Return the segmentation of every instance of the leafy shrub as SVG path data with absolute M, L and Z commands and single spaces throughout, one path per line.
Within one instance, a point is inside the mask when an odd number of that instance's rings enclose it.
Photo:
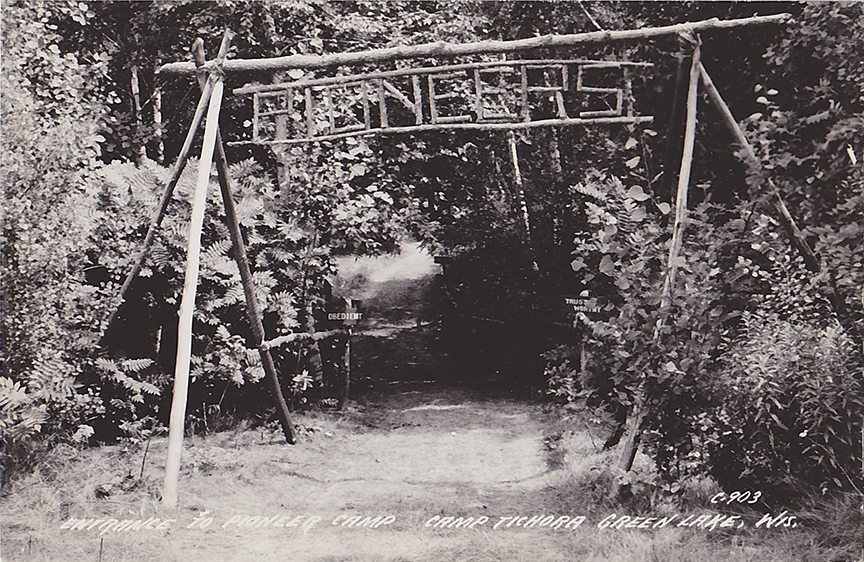
M 605 445 L 611 448 L 621 436 L 624 423 L 640 391 L 649 398 L 645 440 L 660 470 L 668 477 L 672 471 L 699 471 L 688 458 L 697 445 L 691 438 L 694 417 L 706 404 L 707 381 L 703 375 L 712 360 L 718 331 L 729 318 L 720 301 L 718 262 L 722 246 L 717 244 L 718 230 L 709 219 L 717 208 L 704 202 L 690 212 L 690 237 L 677 258 L 678 276 L 668 304 L 664 298 L 668 237 L 660 226 L 664 214 L 670 211 L 668 204 L 655 202 L 639 185 L 626 187 L 619 178 L 593 174 L 573 189 L 583 196 L 588 228 L 576 236 L 572 268 L 590 289 L 589 296 L 602 298 L 609 303 L 602 312 L 607 319 L 578 315 L 580 322 L 588 326 L 585 345 L 586 365 L 580 369 L 578 384 L 558 385 L 572 401 L 575 395 L 593 408 L 602 407 L 611 412 L 620 425 Z M 591 307 L 605 301 L 589 297 L 586 304 Z
M 762 261 L 743 254 L 729 277 L 733 284 L 744 277 L 759 281 L 748 299 L 750 308 L 738 333 L 729 333 L 728 346 L 719 363 L 713 392 L 718 408 L 706 414 L 704 422 L 712 472 L 727 483 L 748 482 L 787 491 L 803 483 L 819 490 L 862 489 L 861 362 L 862 312 L 860 294 L 862 274 L 862 169 L 858 160 L 862 127 L 861 73 L 864 8 L 858 3 L 806 4 L 796 19 L 764 54 L 770 73 L 753 86 L 757 110 L 742 123 L 745 131 L 821 261 L 819 274 L 805 271 L 800 258 L 791 260 L 792 250 L 776 242 L 786 237 L 766 223 L 761 239 L 748 240 Z M 773 195 L 764 189 L 764 173 L 752 168 L 748 179 L 753 199 Z
M 617 307 L 608 322 L 591 322 L 592 334 L 587 340 L 588 368 L 574 369 L 575 360 L 565 353 L 553 356 L 547 369 L 554 394 L 605 406 L 623 420 L 639 387 L 649 398 L 643 440 L 666 478 L 710 471 L 725 485 L 754 485 L 788 491 L 793 480 L 820 489 L 861 489 L 861 282 L 862 168 L 857 164 L 861 126 L 860 67 L 863 13 L 860 4 L 808 4 L 763 56 L 769 71 L 749 85 L 756 110 L 742 125 L 763 164 L 748 169 L 749 201 L 730 200 L 721 207 L 703 202 L 690 212 L 672 306 L 659 308 L 665 265 L 664 235 L 649 236 L 642 244 L 628 239 L 620 221 L 621 195 L 629 190 L 593 180 L 579 190 L 591 229 L 576 237 L 573 267 L 595 294 L 608 297 Z M 776 195 L 767 185 L 769 175 L 821 260 L 821 268 L 809 262 L 807 272 L 776 220 L 764 214 Z M 656 214 L 665 203 L 646 204 L 642 227 L 663 220 Z M 743 190 L 718 183 L 723 177 L 714 170 L 708 174 L 716 187 L 744 195 Z
M 105 79 L 107 60 L 101 57 L 85 62 L 74 53 L 62 52 L 57 27 L 49 24 L 49 11 L 58 10 L 79 19 L 85 17 L 78 7 L 21 3 L 4 6 L 3 96 L 2 179 L 4 194 L 4 217 L 0 245 L 3 285 L 2 314 L 2 352 L 3 374 L 0 378 L 0 427 L 3 431 L 3 479 L 37 461 L 46 442 L 85 436 L 87 422 L 104 408 L 98 395 L 79 388 L 77 378 L 82 374 L 82 361 L 93 340 L 88 334 L 97 326 L 103 309 L 91 299 L 100 289 L 84 285 L 78 277 L 89 234 L 77 203 L 88 196 L 81 187 L 99 166 L 100 144 L 104 139 L 106 107 L 116 99 Z
M 861 489 L 861 413 L 864 403 L 859 358 L 852 340 L 835 321 L 821 327 L 812 321 L 783 319 L 778 313 L 761 309 L 744 315 L 744 329 L 721 359 L 722 368 L 714 389 L 719 401 L 718 409 L 712 413 L 707 441 L 711 456 L 711 472 L 724 485 L 747 485 L 782 491 L 800 480 L 823 491 L 831 489 Z

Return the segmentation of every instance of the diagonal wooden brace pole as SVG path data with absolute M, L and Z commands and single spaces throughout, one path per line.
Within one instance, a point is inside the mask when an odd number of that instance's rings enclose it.
M 802 257 L 807 268 L 812 272 L 818 274 L 821 270 L 821 264 L 819 259 L 814 253 L 787 207 L 779 190 L 771 178 L 767 178 L 767 182 L 772 192 L 773 199 L 772 203 L 776 211 L 781 224 L 795 247 Z M 764 175 L 764 169 L 761 162 L 734 117 L 703 65 L 700 63 L 699 68 L 702 81 L 711 100 L 722 114 L 724 122 L 744 150 L 749 161 L 758 167 L 759 171 Z M 833 308 L 841 317 L 845 315 L 846 304 L 832 285 L 828 296 Z
M 106 326 L 98 341 L 97 346 L 103 342 L 111 330 L 117 314 L 125 299 L 126 294 L 132 282 L 140 272 L 149 249 L 165 215 L 175 188 L 186 165 L 193 142 L 209 104 L 215 81 L 207 81 L 202 89 L 202 93 L 191 124 L 182 148 L 172 169 L 170 177 L 167 183 L 157 212 L 152 219 L 139 253 L 118 294 L 116 307 L 107 319 Z
M 700 74 L 710 99 L 714 102 L 723 117 L 723 121 L 735 137 L 737 141 L 743 148 L 748 159 L 762 171 L 762 164 L 734 117 L 703 65 L 700 64 Z M 811 271 L 816 272 L 820 270 L 819 262 L 788 210 L 776 186 L 769 177 L 768 182 L 773 192 L 774 198 L 773 202 L 781 221 L 793 243 L 801 254 L 807 266 Z
M 248 319 L 262 363 L 270 389 L 276 403 L 277 413 L 288 444 L 295 444 L 295 437 L 288 407 L 284 397 L 271 353 L 265 345 L 265 334 L 254 286 L 253 280 L 246 253 L 243 239 L 232 196 L 232 189 L 227 159 L 219 130 L 216 131 L 215 157 L 221 194 L 231 239 L 234 249 L 233 254 L 239 270 L 246 300 Z M 198 39 L 192 48 L 196 64 L 200 69 L 205 63 L 205 55 L 202 39 Z M 199 83 L 203 88 L 206 80 L 203 74 L 199 74 Z

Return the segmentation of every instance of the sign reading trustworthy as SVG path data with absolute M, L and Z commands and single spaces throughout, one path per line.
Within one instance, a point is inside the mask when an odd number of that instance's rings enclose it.
M 564 296 L 563 301 L 565 313 L 575 328 L 578 324 L 580 314 L 593 320 L 597 320 L 599 316 L 608 317 L 614 307 L 607 299 L 598 297 L 591 297 L 584 293 L 578 296 Z
M 572 312 L 594 313 L 598 313 L 602 312 L 604 308 L 598 300 L 597 298 L 577 297 L 564 297 L 565 305 L 572 308 Z

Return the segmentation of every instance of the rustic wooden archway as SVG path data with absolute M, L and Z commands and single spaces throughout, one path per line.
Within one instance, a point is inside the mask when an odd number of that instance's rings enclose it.
M 238 142 L 268 145 L 317 142 L 361 135 L 419 133 L 436 130 L 512 130 L 538 127 L 620 123 L 631 124 L 650 122 L 653 117 L 637 115 L 624 104 L 630 70 L 651 67 L 650 63 L 576 59 L 492 60 L 263 85 L 248 85 L 233 92 L 253 96 L 253 138 Z M 195 61 L 166 64 L 159 71 L 162 76 L 198 75 L 202 93 L 193 121 L 135 265 L 121 288 L 119 302 L 137 274 L 164 215 L 204 113 L 209 106 L 189 241 L 189 258 L 181 308 L 180 329 L 163 502 L 175 506 L 186 403 L 200 233 L 212 156 L 215 152 L 221 192 L 246 299 L 248 317 L 287 442 L 295 442 L 289 414 L 268 348 L 274 343 L 266 340 L 233 201 L 227 160 L 218 127 L 223 75 L 228 72 L 283 71 L 364 65 L 409 59 L 504 55 L 532 49 L 637 40 L 679 34 L 690 36 L 702 31 L 790 21 L 789 13 L 722 21 L 717 19 L 653 28 L 546 36 L 514 41 L 487 41 L 458 45 L 437 43 L 322 56 L 298 55 L 259 60 L 225 60 L 231 34 L 227 31 L 216 59 L 205 63 L 202 40 L 195 41 Z M 691 68 L 684 150 L 679 177 L 673 240 L 668 262 L 664 299 L 670 299 L 675 273 L 675 257 L 683 235 L 689 173 L 695 133 L 696 94 L 700 78 L 750 160 L 757 158 L 701 63 L 697 41 Z M 629 471 L 646 411 L 647 395 L 641 384 L 630 418 L 619 467 Z M 818 263 L 774 187 L 779 218 L 808 264 Z M 595 69 L 622 70 L 622 83 L 610 85 L 589 84 L 588 74 Z M 532 96 L 543 96 L 552 101 L 555 118 L 532 119 Z M 606 100 L 606 108 L 576 108 L 564 98 L 573 92 Z M 337 116 L 334 100 L 335 94 L 353 101 L 356 111 Z M 288 127 L 286 116 L 300 110 L 305 117 L 300 127 Z M 388 104 L 397 103 L 403 121 L 394 120 Z M 293 334 L 291 338 L 315 338 L 317 334 Z M 455 91 L 440 91 L 443 82 Z

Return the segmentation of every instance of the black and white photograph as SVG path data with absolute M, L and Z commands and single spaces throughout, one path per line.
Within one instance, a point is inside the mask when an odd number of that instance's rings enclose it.
M 864 562 L 864 1 L 413 0 L 1 0 L 0 5 L 0 322 L 0 481 L 0 559 L 8 562 Z

